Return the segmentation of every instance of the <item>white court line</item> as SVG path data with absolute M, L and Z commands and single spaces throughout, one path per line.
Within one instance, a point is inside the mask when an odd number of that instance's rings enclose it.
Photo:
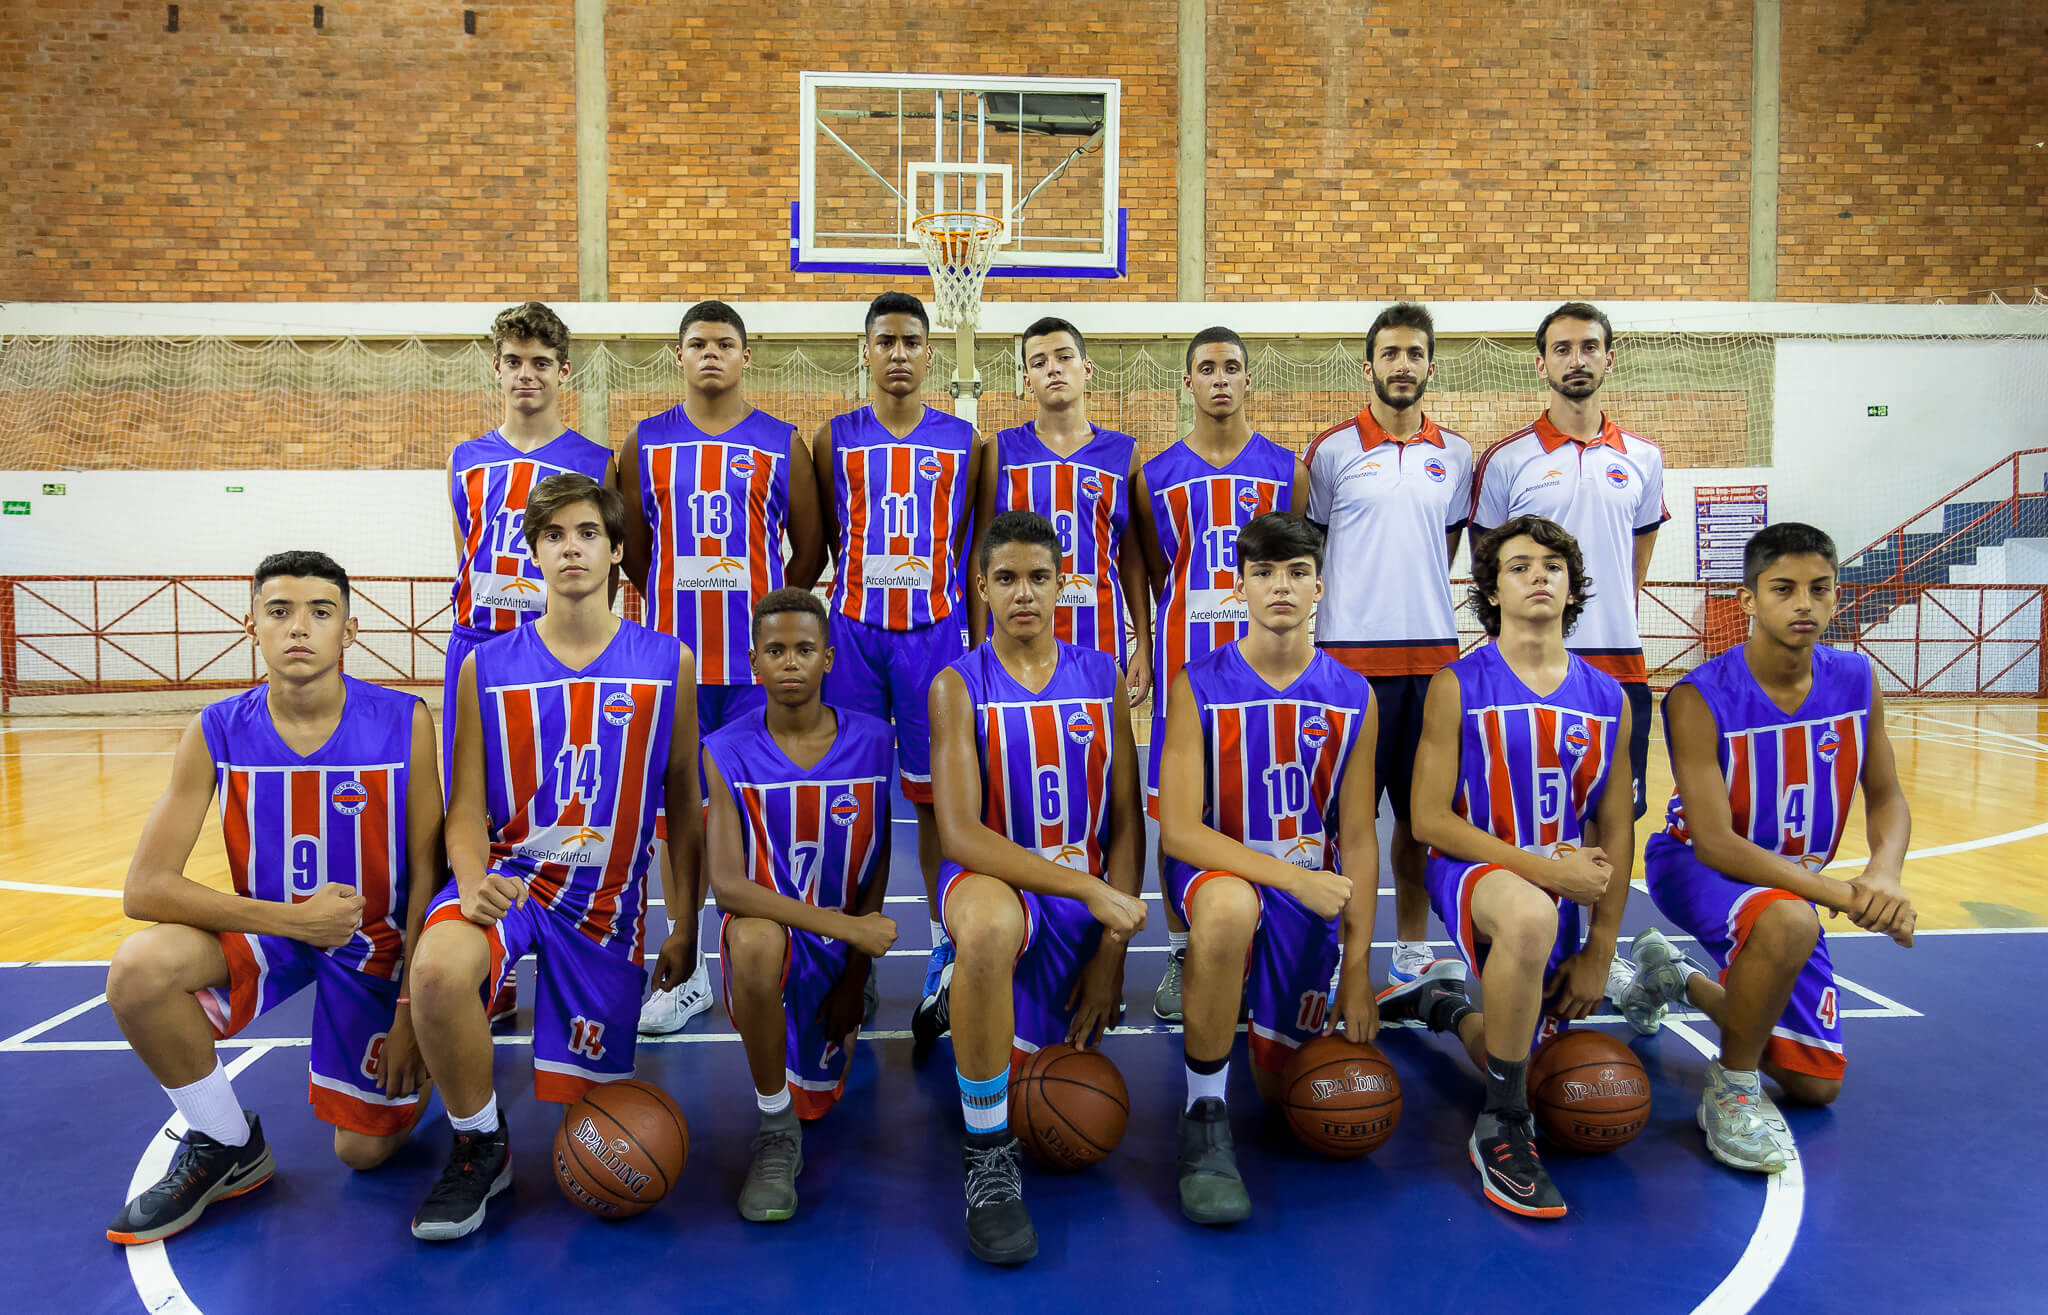
M 1977 736 L 1990 737 L 2009 741 L 2048 753 L 2048 742 L 2004 731 L 1949 720 L 1918 712 L 1906 712 L 1902 714 L 1916 721 L 1923 721 L 1955 728 Z
M 0 880 L 0 889 L 39 894 L 120 899 L 124 892 L 116 890 Z
M 1936 744 L 1963 749 L 1974 754 L 1988 754 L 2011 757 L 2034 762 L 2048 761 L 2048 754 L 1993 747 L 1977 741 L 1919 731 L 1898 732 L 1893 738 L 1904 741 Z
M 1879 1016 L 1904 1017 L 1925 1017 L 1922 1013 L 1901 1004 L 1871 989 L 1838 974 L 1833 979 L 1840 986 L 1852 990 L 1875 1003 L 1888 1012 Z
M 1694 1309 L 1694 1315 L 1734 1315 L 1751 1310 L 1762 1299 L 1789 1258 L 1803 1216 L 1804 1184 L 1801 1160 L 1795 1156 L 1780 1173 L 1766 1176 L 1764 1204 L 1750 1240 L 1732 1270 Z M 1688 1025 L 1667 1020 L 1665 1025 L 1710 1061 L 1719 1055 L 1719 1047 Z
M 191 1301 L 171 1267 L 165 1240 L 124 1247 L 131 1279 L 146 1310 L 155 1315 L 202 1315 L 197 1306 Z M 167 1170 L 176 1146 L 164 1133 L 185 1128 L 182 1117 L 174 1112 L 140 1156 L 128 1190 L 131 1199 L 160 1178 Z M 272 1044 L 258 1042 L 225 1066 L 228 1078 L 238 1076 L 272 1048 Z
M 101 993 L 0 1041 L 0 1051 L 11 1049 L 30 1041 L 34 1038 L 96 1008 L 106 1002 L 106 995 Z
M 94 758 L 148 756 L 174 756 L 176 751 L 172 749 L 161 751 L 106 751 L 84 752 L 28 752 L 20 750 L 0 750 L 0 757 L 11 758 Z

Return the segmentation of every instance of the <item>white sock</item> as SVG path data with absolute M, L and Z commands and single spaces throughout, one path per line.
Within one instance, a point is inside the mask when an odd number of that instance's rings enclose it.
M 707 975 L 707 960 L 700 950 L 692 976 L 692 980 L 703 978 Z
M 931 935 L 931 945 L 934 950 L 949 940 L 944 924 L 940 920 L 932 919 L 930 923 Z
M 1393 956 L 1396 961 L 1415 959 L 1426 959 L 1431 956 L 1427 942 L 1413 942 L 1397 939 L 1393 949 Z
M 1176 932 L 1168 929 L 1167 936 L 1171 953 L 1185 953 L 1189 940 L 1189 932 Z
M 494 1091 L 483 1107 L 472 1116 L 460 1117 L 450 1112 L 449 1121 L 456 1131 L 475 1133 L 480 1132 L 487 1133 L 496 1131 L 499 1126 L 499 1111 Z
M 788 1087 L 784 1085 L 773 1096 L 756 1093 L 757 1105 L 763 1116 L 772 1116 L 780 1114 L 791 1108 L 792 1100 Z
M 1229 1065 L 1227 1061 L 1223 1067 L 1213 1074 L 1199 1074 L 1190 1066 L 1186 1070 L 1188 1092 L 1184 1109 L 1191 1109 L 1198 1100 L 1209 1097 L 1225 1100 Z
M 211 1073 L 196 1082 L 181 1088 L 164 1088 L 167 1096 L 192 1129 L 225 1145 L 238 1147 L 248 1144 L 250 1127 L 224 1069 L 217 1060 Z

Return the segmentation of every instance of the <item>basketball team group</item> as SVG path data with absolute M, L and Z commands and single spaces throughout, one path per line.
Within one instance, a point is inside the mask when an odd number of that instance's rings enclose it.
M 921 400 L 934 353 L 924 304 L 897 291 L 873 299 L 862 330 L 870 403 L 804 434 L 745 400 L 749 345 L 740 314 L 718 300 L 685 311 L 674 350 L 684 397 L 613 451 L 564 425 L 571 334 L 546 305 L 512 307 L 491 328 L 503 423 L 453 449 L 446 474 L 457 563 L 440 732 L 423 700 L 342 673 L 357 628 L 345 569 L 318 551 L 278 551 L 256 567 L 247 627 L 269 676 L 190 721 L 126 878 L 124 911 L 145 923 L 113 956 L 106 997 L 131 1045 L 189 1126 L 166 1174 L 119 1211 L 107 1236 L 126 1245 L 166 1238 L 274 1173 L 259 1119 L 241 1106 L 214 1044 L 313 985 L 309 1100 L 345 1166 L 373 1170 L 407 1140 L 437 1089 L 453 1130 L 449 1159 L 410 1223 L 429 1242 L 469 1235 L 511 1180 L 510 1133 L 493 1088 L 491 1020 L 516 1007 L 514 965 L 532 955 L 535 1095 L 564 1104 L 633 1073 L 636 1033 L 674 1032 L 712 1003 L 697 916 L 707 890 L 717 899 L 723 1002 L 742 1041 L 761 1117 L 737 1208 L 760 1223 L 793 1217 L 806 1128 L 840 1099 L 858 1034 L 876 1015 L 873 963 L 900 939 L 884 907 L 897 789 L 910 803 L 930 914 L 931 957 L 910 1026 L 918 1065 L 949 1035 L 962 1109 L 966 1247 L 1000 1266 L 1037 1253 L 1007 1098 L 1013 1071 L 1045 1046 L 1095 1047 L 1121 1016 L 1128 947 L 1144 926 L 1148 812 L 1170 948 L 1153 1009 L 1185 1032 L 1186 1098 L 1178 1119 L 1178 1200 L 1195 1224 L 1228 1226 L 1251 1212 L 1224 1093 L 1240 1022 L 1259 1096 L 1274 1101 L 1290 1057 L 1322 1033 L 1366 1043 L 1391 1022 L 1455 1037 L 1485 1082 L 1467 1149 L 1485 1201 L 1529 1219 L 1567 1213 L 1538 1149 L 1528 1078 L 1532 1049 L 1611 998 L 1637 1033 L 1654 1034 L 1671 1006 L 1703 1013 L 1720 1029 L 1697 1112 L 1708 1152 L 1730 1167 L 1774 1174 L 1797 1154 L 1777 1103 L 1836 1100 L 1845 1056 L 1823 914 L 1910 946 L 1916 915 L 1900 884 L 1910 827 L 1870 661 L 1820 643 L 1836 607 L 1836 548 L 1816 527 L 1778 522 L 1749 540 L 1740 597 L 1749 639 L 1687 673 L 1662 702 L 1675 793 L 1643 852 L 1641 879 L 1673 935 L 1618 936 L 1635 869 L 1652 703 L 1635 604 L 1665 512 L 1661 452 L 1601 408 L 1617 345 L 1598 307 L 1566 302 L 1535 328 L 1539 416 L 1483 454 L 1426 414 L 1436 338 L 1424 307 L 1389 305 L 1366 331 L 1362 408 L 1296 451 L 1250 429 L 1251 357 L 1230 328 L 1203 329 L 1185 349 L 1192 428 L 1157 456 L 1088 419 L 1089 356 L 1081 327 L 1041 318 L 1018 343 L 1036 419 L 990 438 Z M 1395 937 L 1381 983 L 1372 979 L 1382 794 L 1390 811 Z M 216 800 L 233 891 L 184 875 Z M 1460 657 L 1450 562 L 1470 538 L 1470 604 L 1488 640 Z M 1860 784 L 1870 859 L 1850 880 L 1828 875 Z M 622 573 L 644 599 L 644 625 L 615 610 Z M 669 931 L 649 942 L 646 913 L 657 874 Z M 1143 766 L 1131 719 L 1150 702 Z M 1432 913 L 1456 954 L 1431 954 Z

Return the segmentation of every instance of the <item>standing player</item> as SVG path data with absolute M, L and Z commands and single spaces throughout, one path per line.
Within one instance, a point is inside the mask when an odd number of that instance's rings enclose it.
M 106 1230 L 109 1240 L 130 1245 L 160 1240 L 194 1223 L 210 1202 L 250 1191 L 269 1179 L 275 1164 L 256 1115 L 243 1111 L 213 1046 L 310 984 L 316 984 L 308 1097 L 318 1117 L 334 1126 L 334 1153 L 354 1170 L 372 1169 L 399 1148 L 424 1107 L 422 1065 L 405 999 L 406 946 L 417 944 L 428 892 L 440 868 L 441 799 L 431 718 L 420 699 L 342 675 L 340 654 L 356 638 L 346 573 L 323 553 L 286 551 L 263 559 L 254 576 L 248 632 L 264 655 L 267 683 L 207 707 L 187 725 L 177 749 L 169 786 L 145 825 L 123 892 L 126 916 L 155 923 L 123 940 L 110 965 L 106 998 L 124 1034 L 190 1127 L 167 1173 L 129 1202 Z M 216 890 L 183 875 L 216 789 L 233 893 Z
M 1533 424 L 1496 444 L 1479 461 L 1471 526 L 1473 541 L 1513 518 L 1534 514 L 1558 522 L 1576 539 L 1593 579 L 1607 583 L 1586 605 L 1570 649 L 1621 683 L 1630 704 L 1632 731 L 1628 746 L 1634 816 L 1642 817 L 1646 806 L 1644 778 L 1652 703 L 1637 618 L 1637 598 L 1649 566 L 1659 527 L 1669 518 L 1663 494 L 1663 457 L 1657 445 L 1618 427 L 1601 409 L 1596 397 L 1616 357 L 1609 317 L 1591 304 L 1570 301 L 1545 316 L 1537 331 L 1537 372 L 1551 390 L 1548 408 Z
M 1271 1102 L 1281 1096 L 1280 1076 L 1296 1048 L 1311 1035 L 1341 1026 L 1352 1041 L 1370 1040 L 1378 1026 L 1368 967 L 1377 894 L 1378 848 L 1374 825 L 1375 700 L 1367 681 L 1312 644 L 1310 622 L 1322 592 L 1323 538 L 1314 527 L 1284 514 L 1267 514 L 1247 524 L 1238 537 L 1236 575 L 1251 618 L 1246 636 L 1192 661 L 1177 676 L 1169 701 L 1160 795 L 1161 848 L 1169 857 L 1162 884 L 1191 929 L 1184 998 L 1187 1095 L 1179 1127 L 1179 1192 L 1183 1213 L 1198 1224 L 1230 1223 L 1248 1216 L 1250 1202 L 1235 1163 L 1224 1092 L 1241 997 L 1250 996 L 1249 1043 L 1259 1095 Z M 1340 938 L 1343 961 L 1334 1003 L 1328 985 L 1339 966 Z
M 992 615 L 993 636 L 936 676 L 930 689 L 934 778 L 944 854 L 942 912 L 958 948 L 949 994 L 956 1067 L 967 1133 L 964 1146 L 968 1242 L 973 1255 L 995 1264 L 1019 1264 L 1036 1254 L 1038 1241 L 1022 1197 L 1018 1146 L 1007 1125 L 1007 1084 L 1012 1065 L 1049 1042 L 1091 1046 L 1120 1013 L 1125 946 L 1146 920 L 1140 898 L 1142 820 L 1124 684 L 1112 657 L 1056 639 L 1053 629 L 1062 553 L 1052 524 L 1034 513 L 1011 511 L 994 518 L 981 541 L 977 585 Z
M 1434 962 L 1414 980 L 1379 995 L 1382 1021 L 1415 1021 L 1456 1035 L 1485 1077 L 1486 1098 L 1467 1148 L 1488 1200 L 1522 1217 L 1562 1218 L 1567 1208 L 1537 1156 L 1525 1082 L 1532 1040 L 1591 1013 L 1602 997 L 1627 893 L 1633 852 L 1632 813 L 1626 793 L 1608 787 L 1616 748 L 1629 733 L 1631 710 L 1617 683 L 1564 645 L 1592 590 L 1578 546 L 1556 522 L 1528 515 L 1507 521 L 1473 545 L 1471 603 L 1491 641 L 1432 678 L 1416 767 L 1412 816 L 1415 835 L 1432 849 L 1426 872 L 1430 901 L 1464 958 Z M 1465 996 L 1466 965 L 1481 969 L 1485 1013 L 1475 1011 Z M 1593 909 L 1582 942 L 1580 906 Z
M 1130 490 L 1140 470 L 1134 437 L 1089 422 L 1085 389 L 1095 370 L 1080 330 L 1068 321 L 1046 316 L 1025 329 L 1020 345 L 1026 380 L 1038 410 L 1036 420 L 999 432 L 987 455 L 978 494 L 977 524 L 984 527 L 997 512 L 1015 509 L 1039 512 L 1052 522 L 1062 541 L 1061 587 L 1055 619 L 1057 638 L 1108 653 L 1124 667 L 1132 707 L 1145 700 L 1151 672 L 1151 621 L 1145 561 L 1137 536 L 1126 534 L 1131 509 Z M 986 607 L 977 595 L 969 597 L 973 636 L 988 634 Z M 1134 640 L 1127 654 L 1125 636 L 1126 615 Z
M 1393 814 L 1390 854 L 1395 889 L 1396 935 L 1387 984 L 1412 981 L 1433 958 L 1427 946 L 1428 903 L 1423 877 L 1426 854 L 1409 827 L 1413 765 L 1429 678 L 1459 653 L 1448 567 L 1470 510 L 1473 461 L 1470 444 L 1423 413 L 1421 404 L 1434 371 L 1434 324 L 1427 309 L 1404 301 L 1382 310 L 1368 330 L 1363 371 L 1373 391 L 1364 410 L 1326 430 L 1310 444 L 1306 457 L 1310 481 L 1308 519 L 1326 530 L 1330 557 L 1352 568 L 1324 577 L 1326 592 L 1317 610 L 1316 643 L 1371 683 L 1379 721 L 1374 781 L 1385 792 Z
M 920 392 L 932 359 L 928 317 L 919 298 L 892 291 L 876 297 L 867 310 L 862 351 L 871 382 L 871 404 L 821 424 L 813 441 L 813 456 L 827 543 L 835 547 L 837 566 L 832 592 L 834 664 L 825 686 L 828 703 L 894 721 L 902 790 L 917 814 L 919 862 L 931 912 L 932 947 L 918 1012 L 929 1017 L 940 1005 L 953 950 L 938 915 L 939 842 L 933 808 L 926 696 L 933 676 L 966 650 L 963 562 L 971 539 L 970 493 L 978 484 L 982 442 L 968 421 L 923 405 Z
M 479 644 L 537 618 L 545 606 L 545 582 L 527 550 L 522 529 L 526 499 L 537 482 L 557 473 L 581 473 L 606 484 L 614 481 L 611 450 L 567 428 L 562 418 L 560 387 L 570 373 L 570 334 L 562 320 L 545 304 L 530 302 L 502 311 L 492 325 L 493 369 L 504 398 L 503 420 L 495 430 L 455 446 L 446 470 L 457 559 L 451 602 L 453 624 L 445 655 L 441 762 L 451 784 L 456 682 L 465 656 Z M 510 976 L 490 1008 L 493 1021 L 512 1015 L 516 1006 L 516 979 Z
M 651 628 L 680 638 L 696 659 L 701 684 L 696 692 L 700 733 L 705 736 L 764 705 L 747 657 L 751 608 L 787 580 L 800 588 L 814 587 L 823 564 L 823 538 L 808 451 L 792 425 L 748 404 L 741 387 L 751 355 L 740 314 L 721 301 L 705 301 L 684 312 L 674 353 L 684 378 L 684 401 L 639 423 L 620 457 L 620 487 L 627 506 L 624 571 L 648 601 Z M 674 991 L 655 991 L 638 1020 L 642 1034 L 673 1033 L 712 1003 L 706 967 L 701 955 L 688 981 Z M 670 920 L 696 916 L 704 894 L 704 874 L 691 873 L 683 907 L 667 909 Z M 785 576 L 784 539 L 790 553 Z
M 832 658 L 827 610 L 810 589 L 790 587 L 772 592 L 754 606 L 751 659 L 768 702 L 705 739 L 703 758 L 710 793 L 706 857 L 723 919 L 721 941 L 727 1009 L 743 1041 L 762 1119 L 738 1205 L 743 1217 L 758 1222 L 785 1220 L 796 1212 L 795 1180 L 802 1167 L 800 1120 L 819 1119 L 842 1094 L 873 958 L 885 954 L 897 936 L 895 924 L 881 912 L 890 856 L 892 731 L 875 717 L 825 705 L 820 692 Z
M 1869 657 L 1820 645 L 1836 606 L 1836 556 L 1832 539 L 1808 524 L 1780 523 L 1758 533 L 1746 545 L 1741 603 L 1754 621 L 1747 643 L 1689 672 L 1663 703 L 1675 784 L 1665 830 L 1649 838 L 1644 859 L 1648 889 L 1658 908 L 1698 941 L 1721 969 L 1718 981 L 1684 959 L 1653 929 L 1634 939 L 1635 982 L 1618 1000 L 1628 1021 L 1643 1035 L 1656 1032 L 1668 1004 L 1690 1002 L 1721 1029 L 1721 1056 L 1709 1061 L 1698 1119 L 1711 1154 L 1735 1168 L 1774 1174 L 1796 1156 L 1786 1125 L 1760 1084 L 1759 1069 L 1770 1074 L 1792 1101 L 1827 1105 L 1841 1092 L 1844 1058 L 1834 975 L 1815 905 L 1911 946 L 1916 915 L 1900 883 L 1912 823 L 1883 721 L 1883 702 Z M 1837 852 L 1860 779 L 1871 859 L 1853 880 L 1830 877 L 1823 870 Z
M 1251 429 L 1244 410 L 1251 388 L 1248 351 L 1236 332 L 1218 325 L 1196 333 L 1187 350 L 1184 386 L 1194 398 L 1195 420 L 1189 434 L 1144 464 L 1133 491 L 1138 539 L 1159 603 L 1152 670 L 1155 690 L 1148 755 L 1148 809 L 1156 818 L 1161 749 L 1165 738 L 1166 692 L 1185 663 L 1243 637 L 1249 623 L 1246 605 L 1237 590 L 1235 544 L 1240 527 L 1274 509 L 1299 514 L 1308 505 L 1308 471 L 1299 456 Z M 1154 994 L 1154 1013 L 1175 1022 L 1182 1017 L 1182 980 L 1189 931 L 1170 900 L 1166 901 L 1170 952 L 1167 967 Z
M 643 978 L 643 928 L 656 808 L 665 804 L 672 826 L 663 890 L 673 903 L 700 858 L 694 663 L 680 641 L 617 618 L 607 603 L 623 548 L 623 502 L 617 492 L 581 475 L 558 475 L 542 482 L 529 497 L 524 534 L 548 584 L 548 609 L 538 621 L 470 654 L 458 683 L 456 753 L 447 838 L 452 880 L 433 898 L 411 978 L 420 1046 L 455 1130 L 451 1159 L 411 1223 L 416 1238 L 447 1241 L 481 1225 L 488 1199 L 510 1183 L 509 1139 L 492 1086 L 492 1044 L 481 1004 L 520 955 L 538 953 L 540 972 L 534 1019 L 535 1092 L 539 1099 L 569 1103 L 593 1085 L 630 1075 Z M 695 962 L 695 919 L 677 924 L 660 950 L 656 985 L 674 987 Z

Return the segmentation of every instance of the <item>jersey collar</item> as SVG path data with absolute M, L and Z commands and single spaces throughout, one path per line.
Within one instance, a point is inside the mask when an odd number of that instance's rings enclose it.
M 1534 423 L 1534 430 L 1545 452 L 1550 454 L 1567 443 L 1580 441 L 1559 430 L 1550 422 L 1547 409 Z M 1582 444 L 1586 448 L 1606 446 L 1618 452 L 1626 451 L 1619 427 L 1603 413 L 1601 429 L 1597 437 Z
M 1369 449 L 1384 443 L 1406 444 L 1416 442 L 1428 442 L 1440 448 L 1445 446 L 1440 429 L 1434 420 L 1425 413 L 1420 430 L 1410 440 L 1395 439 L 1381 427 L 1368 406 L 1358 413 L 1354 422 L 1361 436 L 1363 449 Z

